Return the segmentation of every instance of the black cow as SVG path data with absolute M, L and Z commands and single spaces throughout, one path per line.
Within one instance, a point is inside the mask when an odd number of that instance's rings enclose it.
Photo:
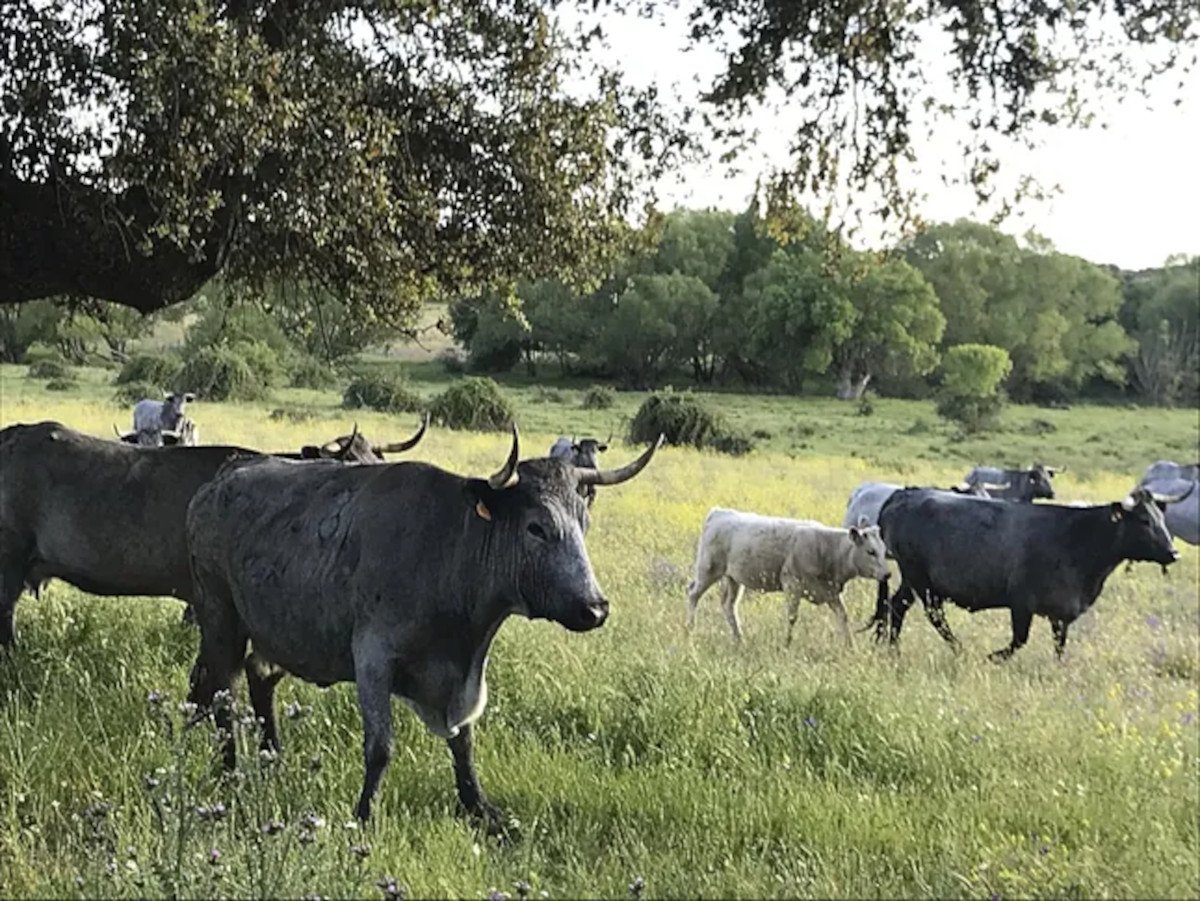
M 1051 480 L 1061 469 L 1035 463 L 1028 469 L 1005 469 L 990 467 L 975 467 L 967 474 L 965 481 L 967 485 L 986 484 L 1005 487 L 991 487 L 987 490 L 991 497 L 1006 500 L 1030 502 L 1038 498 L 1053 499 L 1055 495 Z
M 558 438 L 549 451 L 549 458 L 565 460 L 577 467 L 594 469 L 599 467 L 598 457 L 600 453 L 607 451 L 611 437 L 603 442 L 593 438 L 576 439 L 563 436 Z M 594 486 L 581 484 L 578 489 L 589 507 L 593 504 L 596 492 Z
M 187 506 L 196 490 L 233 456 L 261 456 L 260 452 L 232 446 L 163 447 L 148 448 L 94 438 L 74 431 L 57 422 L 10 426 L 0 431 L 0 648 L 13 643 L 13 617 L 18 598 L 24 586 L 36 591 L 48 579 L 59 578 L 87 592 L 100 595 L 175 596 L 189 603 L 193 595 L 184 528 Z M 308 447 L 298 453 L 277 455 L 299 460 L 327 456 L 342 461 L 357 459 L 379 463 L 373 449 L 356 431 L 323 447 Z M 389 448 L 412 447 L 425 432 L 425 423 L 415 437 Z
M 584 546 L 588 509 L 576 490 L 580 484 L 615 485 L 634 477 L 649 463 L 662 438 L 633 462 L 615 471 L 580 469 L 565 461 L 546 458 L 518 463 L 518 437 L 514 426 L 510 456 L 502 468 L 489 479 L 465 478 L 422 463 L 342 468 L 317 463 L 302 467 L 271 459 L 233 462 L 197 493 L 188 510 L 187 528 L 197 589 L 195 608 L 203 640 L 192 676 L 191 699 L 203 710 L 245 670 L 252 704 L 263 726 L 263 747 L 279 746 L 273 708 L 273 689 L 284 671 L 319 685 L 355 681 L 363 719 L 365 777 L 355 814 L 364 820 L 391 753 L 391 694 L 402 697 L 431 731 L 449 742 L 460 801 L 467 811 L 497 828 L 502 821 L 479 785 L 473 764 L 472 724 L 486 705 L 485 669 L 491 641 L 510 614 L 553 620 L 575 632 L 602 626 L 610 608 L 596 581 Z M 216 723 L 226 733 L 225 762 L 232 768 L 235 753 L 227 705 L 217 705 Z
M 1158 562 L 1165 567 L 1177 558 L 1156 499 L 1146 489 L 1136 489 L 1121 502 L 1091 507 L 1016 504 L 959 496 L 926 489 L 908 488 L 893 494 L 883 506 L 879 519 L 882 535 L 901 572 L 901 584 L 893 598 L 879 605 L 872 621 L 880 638 L 888 625 L 892 642 L 898 638 L 907 609 L 920 597 L 935 628 L 952 645 L 958 644 L 945 622 L 943 605 L 946 600 L 972 611 L 1005 607 L 1011 610 L 1012 638 L 1010 645 L 990 655 L 994 661 L 1003 661 L 1026 642 L 1033 615 L 1049 617 L 1059 656 L 1063 651 L 1069 625 L 1095 602 L 1108 576 L 1122 560 Z

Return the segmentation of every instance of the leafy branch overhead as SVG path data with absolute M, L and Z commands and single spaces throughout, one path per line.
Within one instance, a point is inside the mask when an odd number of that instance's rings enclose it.
M 949 115 L 970 123 L 966 175 L 982 199 L 990 196 L 1001 141 L 1026 139 L 1042 124 L 1086 123 L 1096 101 L 1119 97 L 1193 64 L 1200 14 L 1194 0 L 1081 0 L 1066 6 L 1037 0 L 894 2 L 783 0 L 465 0 L 84 0 L 36 3 L 0 1 L 0 304 L 61 295 L 89 296 L 148 311 L 183 301 L 217 274 L 255 293 L 289 280 L 336 297 L 357 317 L 408 326 L 420 299 L 465 293 L 551 275 L 581 282 L 594 279 L 629 236 L 627 224 L 666 167 L 710 138 L 735 157 L 763 103 L 780 98 L 798 119 L 790 164 L 769 183 L 769 197 L 789 209 L 803 195 L 847 197 L 853 208 L 907 225 L 913 221 L 915 199 L 906 179 L 918 131 Z M 592 51 L 610 11 L 636 11 L 678 24 L 681 6 L 686 24 L 675 43 L 716 47 L 725 62 L 706 90 L 672 114 L 652 88 L 633 90 Z M 931 71 L 923 47 L 944 45 L 944 71 Z

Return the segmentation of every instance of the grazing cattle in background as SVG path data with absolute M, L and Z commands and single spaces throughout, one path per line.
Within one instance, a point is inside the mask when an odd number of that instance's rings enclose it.
M 187 417 L 183 417 L 179 422 L 177 429 L 161 431 L 147 437 L 146 433 L 140 433 L 133 431 L 121 433 L 114 424 L 114 431 L 121 442 L 143 446 L 163 446 L 167 447 L 182 446 L 197 446 L 199 442 L 199 430 L 194 421 Z
M 196 613 L 202 636 L 190 696 L 202 711 L 244 669 L 254 710 L 263 725 L 263 747 L 279 746 L 273 707 L 273 689 L 284 672 L 321 685 L 355 681 L 363 720 L 365 777 L 355 814 L 364 820 L 392 751 L 391 694 L 399 695 L 433 733 L 449 741 L 460 802 L 467 811 L 497 827 L 501 818 L 480 787 L 473 764 L 472 725 L 487 701 L 485 670 L 491 641 L 509 615 L 553 620 L 575 632 L 602 626 L 610 608 L 596 581 L 583 542 L 589 519 L 577 485 L 615 485 L 634 477 L 649 463 L 662 438 L 636 460 L 619 470 L 580 469 L 560 458 L 518 462 L 518 435 L 514 426 L 510 455 L 501 469 L 488 479 L 465 478 L 419 462 L 370 467 L 301 466 L 270 459 L 233 462 L 197 493 L 188 510 L 187 529 L 197 587 Z M 227 706 L 220 704 L 214 714 L 226 738 L 225 761 L 232 768 L 235 751 Z
M 1165 506 L 1164 515 L 1168 530 L 1173 536 L 1193 545 L 1200 544 L 1200 464 L 1181 465 L 1172 461 L 1160 460 L 1148 467 L 1139 484 L 1157 494 L 1179 498 Z
M 1058 655 L 1062 653 L 1070 624 L 1096 601 L 1108 576 L 1124 560 L 1158 562 L 1165 568 L 1177 558 L 1154 495 L 1140 487 L 1120 502 L 1088 507 L 1022 504 L 958 497 L 931 490 L 909 488 L 892 494 L 879 514 L 882 536 L 901 571 L 901 584 L 895 595 L 878 607 L 873 621 L 879 638 L 887 628 L 892 642 L 898 638 L 906 611 L 919 597 L 939 634 L 954 646 L 958 644 L 945 621 L 943 606 L 947 600 L 970 611 L 1009 608 L 1013 635 L 1009 645 L 989 656 L 994 661 L 1005 660 L 1026 643 L 1033 615 L 1049 617 Z
M 1055 495 L 1051 480 L 1061 469 L 1034 463 L 1031 468 L 1025 470 L 988 467 L 975 467 L 967 475 L 965 479 L 966 484 L 973 485 L 982 483 L 1008 486 L 988 491 L 990 496 L 997 499 L 1030 502 L 1038 498 L 1053 499 Z
M 187 506 L 195 492 L 232 456 L 261 456 L 259 451 L 220 445 L 179 448 L 143 448 L 87 436 L 53 421 L 29 425 L 13 425 L 0 431 L 0 647 L 12 644 L 14 608 L 24 586 L 36 590 L 50 578 L 59 578 L 86 592 L 102 595 L 175 596 L 189 604 L 193 595 L 184 527 Z M 342 460 L 349 459 L 356 446 L 352 438 L 347 441 Z M 301 460 L 308 457 L 307 451 L 278 455 Z M 424 424 L 411 444 L 424 433 Z M 377 462 L 373 451 L 367 461 Z
M 694 577 L 688 587 L 687 627 L 691 629 L 700 597 L 715 582 L 722 581 L 722 607 L 735 641 L 743 636 L 736 607 L 745 587 L 766 592 L 784 592 L 788 600 L 788 629 L 786 642 L 790 645 L 802 597 L 832 609 L 847 643 L 851 639 L 841 592 L 847 582 L 856 577 L 884 580 L 887 576 L 886 550 L 876 527 L 839 529 L 816 522 L 772 517 L 715 507 L 706 517 L 697 549 Z
M 191 393 L 178 393 L 164 392 L 164 399 L 160 401 L 145 399 L 138 401 L 133 410 L 133 429 L 139 445 L 152 447 L 163 445 L 162 434 L 166 432 L 174 432 L 178 429 L 186 404 L 194 400 L 195 395 Z
M 549 457 L 553 459 L 564 459 L 577 467 L 594 469 L 599 466 L 598 454 L 607 451 L 611 436 L 605 443 L 591 437 L 577 440 L 563 436 L 557 439 L 549 451 Z M 595 500 L 595 487 L 588 485 L 580 485 L 579 491 L 590 507 Z

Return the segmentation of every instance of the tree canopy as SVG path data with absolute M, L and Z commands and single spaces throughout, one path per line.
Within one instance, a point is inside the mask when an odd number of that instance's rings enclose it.
M 687 13 L 684 41 L 718 48 L 726 62 L 703 95 L 689 99 L 677 122 L 651 90 L 631 91 L 588 51 L 609 10 L 633 9 L 657 16 L 675 8 L 677 0 L 337 0 L 55 0 L 46 3 L 0 0 L 0 304 L 67 294 L 93 297 L 148 311 L 184 300 L 215 275 L 261 293 L 285 279 L 336 297 L 351 315 L 405 322 L 420 300 L 551 275 L 582 280 L 621 245 L 644 188 L 676 150 L 713 137 L 737 150 L 762 102 L 777 94 L 800 116 L 790 165 L 769 184 L 777 207 L 805 191 L 823 197 L 842 186 L 857 204 L 875 204 L 862 189 L 879 186 L 878 214 L 907 222 L 915 199 L 904 179 L 920 130 L 942 115 L 968 122 L 972 136 L 965 150 L 969 181 L 986 198 L 1003 140 L 1020 140 L 1043 124 L 1084 124 L 1098 99 L 1123 95 L 1191 62 L 1200 22 L 1195 0 L 1081 0 L 1069 5 L 1020 0 L 881 4 L 862 0 L 698 0 Z M 948 44 L 935 74 L 919 48 L 934 38 Z

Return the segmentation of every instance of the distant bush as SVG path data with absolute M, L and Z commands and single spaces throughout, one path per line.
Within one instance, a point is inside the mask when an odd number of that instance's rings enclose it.
M 630 440 L 638 444 L 655 440 L 659 434 L 665 435 L 668 443 L 676 445 L 688 445 L 700 448 L 711 448 L 720 452 L 736 455 L 746 454 L 754 447 L 749 437 L 730 428 L 726 422 L 689 395 L 665 392 L 652 395 L 643 402 L 630 425 Z
M 316 389 L 327 389 L 336 386 L 338 382 L 337 373 L 329 363 L 310 356 L 300 356 L 290 368 L 289 377 L 289 383 L 292 387 Z
M 393 374 L 377 372 L 359 375 L 352 379 L 344 391 L 342 406 L 348 409 L 366 408 L 384 412 L 416 412 L 423 409 L 424 404 L 420 396 L 401 378 Z
M 66 378 L 54 378 L 47 382 L 45 389 L 53 391 L 65 391 L 73 389 L 77 384 L 73 376 Z
M 312 408 L 300 406 L 296 407 L 288 406 L 273 409 L 269 415 L 269 418 L 274 421 L 305 422 L 312 420 L 318 415 L 318 411 Z
M 29 366 L 27 377 L 34 379 L 51 379 L 70 382 L 75 381 L 76 375 L 72 367 L 63 360 L 49 357 L 38 360 Z
M 611 408 L 615 404 L 616 394 L 611 386 L 599 385 L 593 385 L 583 394 L 581 405 L 583 409 L 594 410 L 603 410 Z
M 147 398 L 156 400 L 162 398 L 162 391 L 158 385 L 147 382 L 132 382 L 119 385 L 113 396 L 113 401 L 120 406 L 130 406 L 135 404 L 139 401 Z
M 114 379 L 114 384 L 147 383 L 165 390 L 174 390 L 176 381 L 183 367 L 182 360 L 175 356 L 147 354 L 139 354 L 128 360 Z
M 478 431 L 491 431 L 507 429 L 516 417 L 512 405 L 502 394 L 497 384 L 492 379 L 484 377 L 469 377 L 456 382 L 434 399 L 430 406 L 430 414 L 433 421 L 452 429 L 466 429 Z
M 950 347 L 943 358 L 942 365 L 944 376 L 937 404 L 938 414 L 957 423 L 969 434 L 996 428 L 1004 401 L 1000 386 L 1012 369 L 1012 361 L 1007 351 L 995 346 L 979 344 L 963 344 Z
M 1003 398 L 997 394 L 992 396 L 974 397 L 951 395 L 943 395 L 937 402 L 936 409 L 938 414 L 959 424 L 966 434 L 996 430 L 999 425 L 999 415 L 1003 406 Z
M 277 355 L 268 346 L 259 342 L 238 342 L 231 345 L 221 344 L 197 348 L 191 351 L 178 378 L 179 387 L 194 392 L 204 400 L 257 400 L 268 396 L 270 387 L 277 383 L 281 370 Z
M 465 373 L 467 366 L 467 362 L 466 355 L 458 348 L 449 347 L 440 352 L 437 356 L 437 361 L 448 374 L 459 375 Z

